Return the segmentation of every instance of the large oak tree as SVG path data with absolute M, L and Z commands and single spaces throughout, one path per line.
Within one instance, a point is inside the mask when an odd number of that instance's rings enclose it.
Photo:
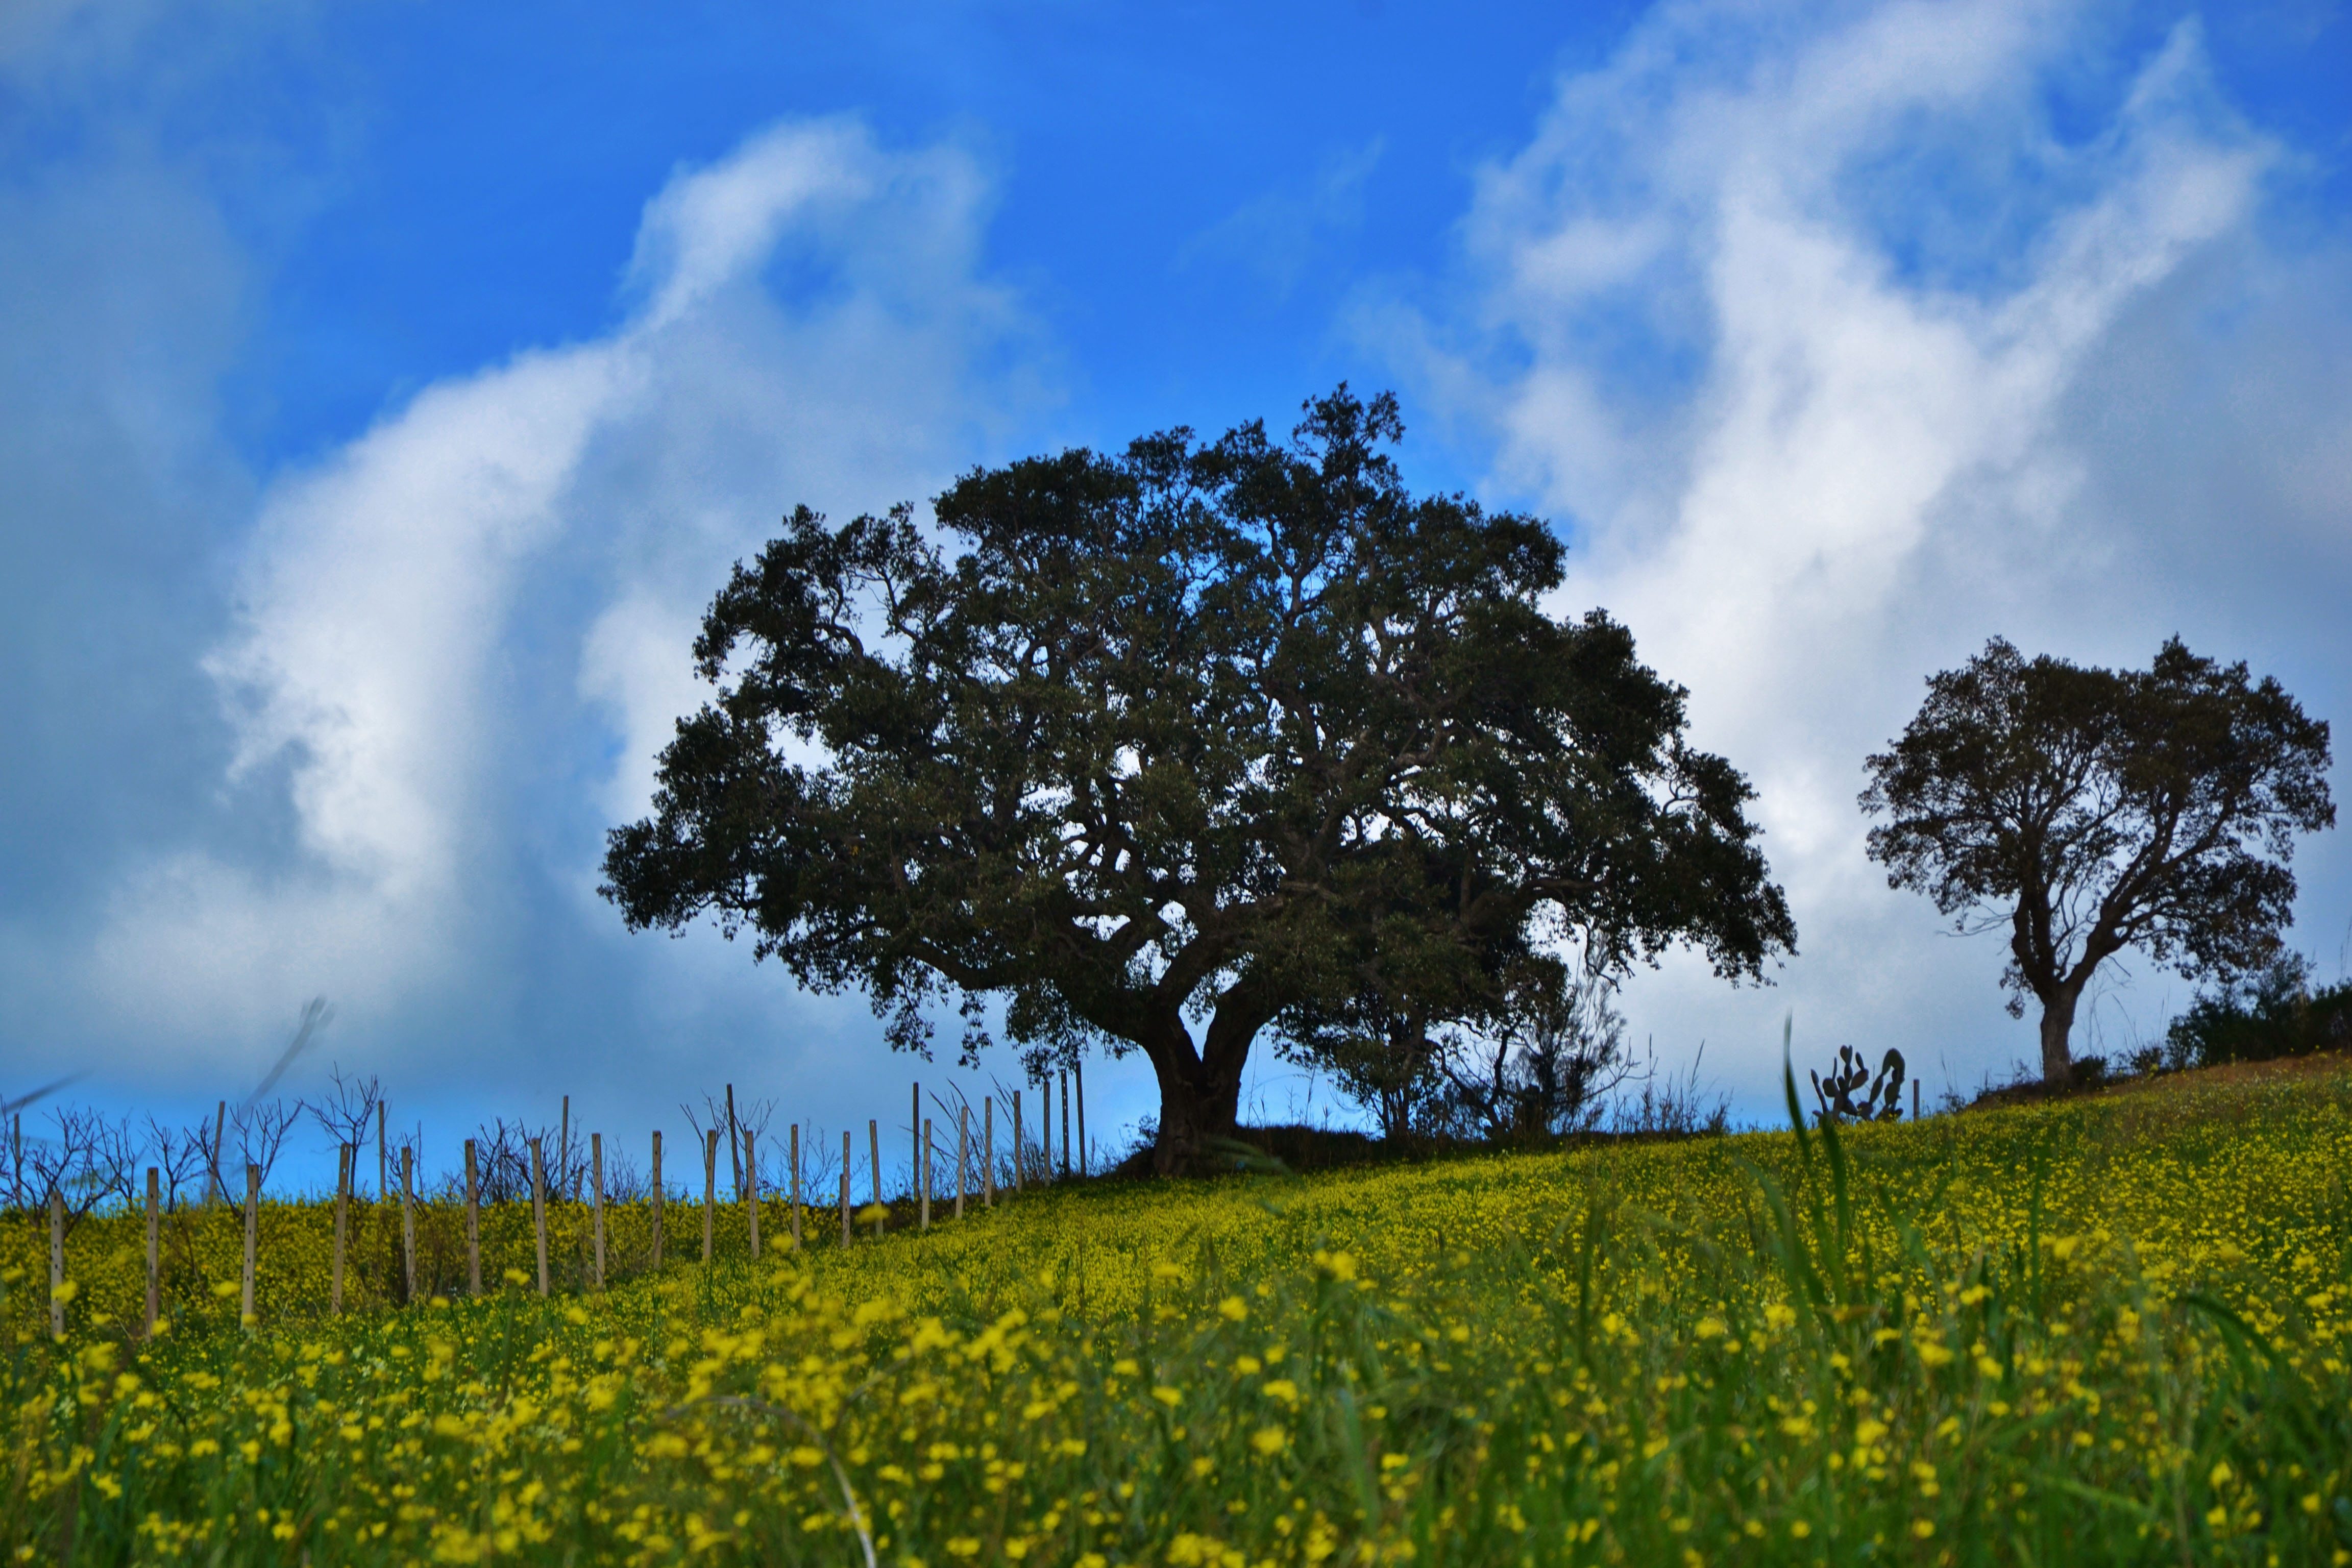
M 2029 994 L 2041 1004 L 2040 1045 L 2044 1081 L 2063 1085 L 2073 1074 L 2069 1038 L 2080 997 L 2101 963 L 2133 947 L 2189 977 L 2233 981 L 2271 962 L 2292 912 L 2294 835 L 2332 826 L 2328 724 L 2310 719 L 2272 677 L 2253 683 L 2243 662 L 2223 667 L 2168 639 L 2147 671 L 2085 668 L 2046 655 L 2029 659 L 1998 637 L 1964 667 L 1930 677 L 1927 701 L 1889 751 L 1868 759 L 1863 810 L 1890 818 L 1868 834 L 1868 853 L 1887 867 L 1889 886 L 1926 892 L 1960 930 L 2008 929 L 2010 1011 L 2020 1016 Z
M 935 501 L 940 546 L 902 509 L 835 529 L 805 509 L 717 595 L 693 653 L 717 700 L 684 721 L 661 758 L 654 816 L 611 834 L 604 889 L 633 927 L 679 929 L 707 913 L 816 989 L 865 988 L 898 1046 L 928 1049 L 933 1003 L 961 999 L 971 1052 L 984 998 L 1003 999 L 1006 1031 L 1034 1050 L 1141 1049 L 1161 1089 L 1157 1167 L 1183 1170 L 1234 1124 L 1247 1052 L 1277 1016 L 1353 984 L 1385 952 L 1384 971 L 1475 975 L 1546 931 L 1581 940 L 1592 962 L 1619 968 L 1675 942 L 1696 944 L 1727 977 L 1754 976 L 1795 934 L 1744 813 L 1751 791 L 1727 762 L 1685 745 L 1682 691 L 1637 663 L 1630 634 L 1600 612 L 1559 621 L 1540 603 L 1562 580 L 1562 547 L 1539 520 L 1408 492 L 1383 450 L 1402 434 L 1391 397 L 1361 402 L 1344 388 L 1314 403 L 1286 445 L 1252 423 L 1204 446 L 1181 429 L 1138 440 L 1116 457 L 1079 449 L 970 473 Z

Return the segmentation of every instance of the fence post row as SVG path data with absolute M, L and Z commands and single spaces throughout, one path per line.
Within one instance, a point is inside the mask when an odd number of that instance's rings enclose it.
M 479 1194 L 476 1140 L 469 1139 L 465 1142 L 466 1227 L 469 1295 L 478 1297 L 481 1293 L 479 1239 Z
M 351 1203 L 356 1195 L 359 1142 L 338 1142 L 330 1309 L 337 1316 L 345 1310 Z M 160 1169 L 147 1169 L 143 1335 L 152 1337 L 162 1314 L 161 1202 Z M 728 1085 L 729 1127 L 740 1131 L 740 1147 L 730 1137 L 752 1258 L 760 1257 L 761 1202 L 755 1129 L 739 1126 Z M 248 1330 L 257 1323 L 257 1261 L 261 1169 L 247 1162 L 239 1318 Z M 928 1232 L 935 1196 L 937 1144 L 932 1119 L 922 1117 L 919 1081 L 910 1087 L 910 1122 L 917 1134 L 914 1182 L 919 1227 Z M 1083 1068 L 1062 1072 L 1062 1174 L 1068 1175 L 1075 1156 L 1078 1174 L 1089 1174 L 1089 1153 L 1084 1142 Z M 540 1295 L 551 1293 L 547 1205 L 549 1172 L 542 1138 L 530 1138 L 532 1220 Z M 477 1140 L 464 1141 L 467 1268 L 469 1294 L 481 1295 L 480 1174 Z M 404 1299 L 416 1299 L 415 1150 L 405 1143 L 399 1153 Z M 608 1236 L 602 1133 L 590 1133 L 589 1175 L 593 1194 L 593 1285 L 600 1291 L 607 1285 Z M 64 1207 L 61 1193 L 50 1194 L 50 1320 L 52 1333 L 64 1333 Z M 651 1134 L 651 1264 L 656 1271 L 664 1265 L 667 1191 L 663 1182 L 663 1133 Z M 713 1261 L 719 1131 L 714 1127 L 705 1137 L 702 1259 Z M 992 1209 L 996 1198 L 994 1100 L 984 1095 L 982 1109 L 980 1201 Z M 958 1106 L 954 1216 L 964 1218 L 973 1151 L 969 1104 Z M 790 1135 L 791 1235 L 795 1251 L 804 1246 L 801 1127 L 793 1122 Z M 1010 1098 L 1012 1192 L 1025 1186 L 1027 1147 L 1021 1089 Z M 853 1134 L 844 1131 L 839 1197 L 842 1245 L 854 1239 Z M 391 1198 L 387 1101 L 377 1101 L 378 1199 Z M 218 1173 L 226 1129 L 226 1101 L 216 1108 L 213 1158 L 207 1162 L 207 1206 L 226 1190 Z M 873 1204 L 884 1209 L 878 1121 L 867 1121 Z M 1047 1079 L 1047 1113 L 1039 1121 L 1040 1168 L 1053 1174 L 1053 1080 Z M 565 1096 L 560 1136 L 569 1142 L 569 1096 Z M 1913 1082 L 1914 1118 L 1919 1115 L 1920 1085 Z M 878 1213 L 872 1228 L 878 1239 L 887 1219 Z
M 404 1143 L 401 1161 L 402 1191 L 401 1194 L 402 1215 L 404 1300 L 413 1302 L 416 1296 L 414 1180 L 415 1152 L 414 1144 Z
M 742 1178 L 746 1185 L 741 1188 L 748 1222 L 751 1256 L 756 1261 L 760 1256 L 760 1223 L 758 1177 L 755 1152 L 756 1131 L 745 1128 L 742 1134 Z
M 156 1166 L 148 1166 L 146 1175 L 146 1288 L 142 1337 L 152 1338 L 160 1309 L 160 1173 Z
M 62 1195 L 53 1187 L 50 1194 L 49 1213 L 50 1268 L 49 1313 L 52 1335 L 61 1337 L 64 1332 L 65 1300 L 63 1296 L 64 1274 L 64 1223 Z
M 207 1188 L 205 1205 L 208 1210 L 226 1198 L 226 1181 L 221 1163 L 224 1154 L 226 1115 L 226 1102 L 223 1099 L 217 1105 L 215 1128 L 207 1162 Z
M 353 1142 L 339 1142 L 337 1187 L 334 1215 L 331 1286 L 331 1312 L 340 1316 L 343 1310 L 346 1244 L 349 1200 L 354 1178 L 358 1144 Z
M 730 1082 L 726 1087 L 729 1145 L 730 1159 L 739 1202 L 744 1198 L 741 1132 L 736 1115 L 734 1089 Z
M 605 1206 L 601 1132 L 591 1132 L 591 1157 L 593 1207 L 593 1254 L 595 1276 L 594 1288 L 601 1291 L 605 1288 Z
M 713 1260 L 716 1156 L 719 1133 L 714 1127 L 707 1134 L 705 1147 L 706 1188 L 703 1210 L 702 1261 L 706 1267 Z
M 549 1294 L 550 1283 L 545 1208 L 544 1161 L 541 1138 L 531 1138 L 529 1142 L 531 1155 L 532 1208 L 537 1258 L 539 1294 L 543 1298 Z
M 657 1129 L 653 1131 L 651 1138 L 651 1215 L 652 1235 L 651 1255 L 652 1268 L 657 1272 L 662 1266 L 663 1255 L 665 1194 L 662 1170 L 662 1132 Z
M 257 1254 L 257 1225 L 262 1172 L 257 1164 L 247 1162 L 240 1322 L 249 1330 L 258 1322 L 256 1306 L 256 1279 Z

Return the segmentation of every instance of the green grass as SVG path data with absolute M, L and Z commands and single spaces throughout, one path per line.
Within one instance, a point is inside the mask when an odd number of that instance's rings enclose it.
M 250 1333 L 189 1314 L 150 1346 L 83 1317 L 63 1343 L 12 1330 L 0 1389 L 12 1425 L 0 1489 L 0 1550 L 39 1562 L 604 1562 L 1039 1563 L 2352 1563 L 2352 1076 L 2332 1064 L 1832 1136 L 1777 1134 L 1187 1184 L 1111 1184 L 1040 1194 L 923 1236 L 666 1270 L 599 1294 L 500 1289 L 486 1300 L 329 1319 L 293 1288 Z M 0 1258 L 22 1270 L 33 1230 L 0 1228 Z M 286 1210 L 286 1235 L 317 1233 L 321 1211 Z

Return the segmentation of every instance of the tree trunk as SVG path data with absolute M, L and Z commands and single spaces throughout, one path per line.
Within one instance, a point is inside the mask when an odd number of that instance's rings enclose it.
M 1244 1065 L 1257 1023 L 1222 1007 L 1209 1026 L 1202 1049 L 1197 1050 L 1180 1018 L 1170 1018 L 1150 1040 L 1140 1042 L 1154 1068 L 1160 1094 L 1160 1120 L 1151 1163 L 1155 1175 L 1202 1174 L 1214 1168 L 1213 1141 L 1235 1137 Z
M 2042 1078 L 2043 1084 L 2055 1088 L 2070 1083 L 2073 1074 L 2073 1065 L 2068 1043 L 2080 988 L 2063 984 L 2045 996 L 2040 1027 Z
M 1158 1134 L 1152 1155 L 1153 1173 L 1163 1176 L 1199 1173 L 1211 1168 L 1211 1141 L 1234 1138 L 1237 1128 L 1239 1083 L 1220 1088 L 1182 1068 L 1184 1065 L 1154 1061 L 1161 1094 Z

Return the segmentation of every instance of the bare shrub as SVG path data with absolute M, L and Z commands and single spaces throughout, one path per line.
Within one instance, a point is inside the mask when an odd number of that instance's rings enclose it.
M 1550 1139 L 1588 1129 L 1604 1102 L 1638 1074 L 1626 1045 L 1624 1022 L 1613 1005 L 1613 989 L 1605 978 L 1584 972 L 1564 995 L 1514 1015 L 1486 1032 L 1454 1031 L 1444 1042 L 1434 1059 L 1444 1082 L 1430 1109 L 1434 1129 L 1465 1140 L 1507 1142 Z
M 345 1075 L 337 1063 L 330 1068 L 330 1090 L 308 1107 L 310 1115 L 339 1148 L 346 1143 L 357 1149 L 364 1146 L 384 1098 L 379 1076 Z

